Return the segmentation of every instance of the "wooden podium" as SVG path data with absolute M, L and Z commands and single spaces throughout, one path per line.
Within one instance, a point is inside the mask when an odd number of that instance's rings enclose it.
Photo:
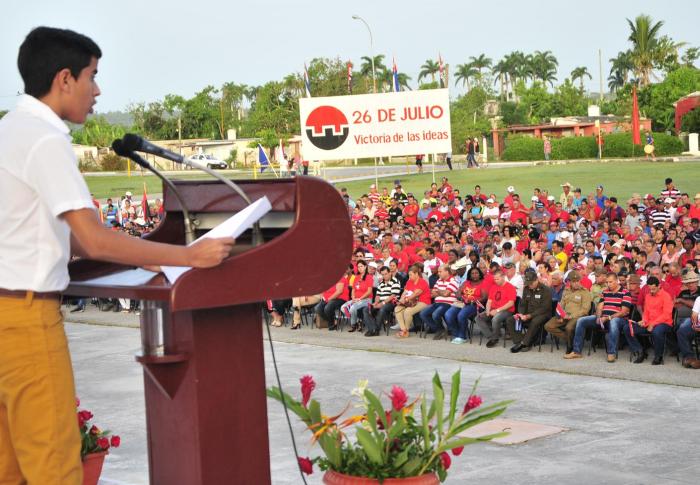
M 143 365 L 148 439 L 150 483 L 156 485 L 236 484 L 261 485 L 270 484 L 270 475 L 261 310 L 261 301 L 320 293 L 335 283 L 346 268 L 351 256 L 352 232 L 346 205 L 332 185 L 309 176 L 290 179 L 238 182 L 253 202 L 264 195 L 271 201 L 272 211 L 261 220 L 265 244 L 251 247 L 249 231 L 237 240 L 236 253 L 216 268 L 188 271 L 171 285 L 161 273 L 147 281 L 130 278 L 137 273 L 133 268 L 98 261 L 80 260 L 70 264 L 71 284 L 64 294 L 79 296 L 142 299 L 141 328 L 143 354 L 136 359 Z M 201 234 L 246 206 L 244 200 L 218 181 L 174 181 Z M 183 212 L 175 197 L 164 187 L 165 217 L 157 229 L 145 237 L 154 241 L 184 245 Z

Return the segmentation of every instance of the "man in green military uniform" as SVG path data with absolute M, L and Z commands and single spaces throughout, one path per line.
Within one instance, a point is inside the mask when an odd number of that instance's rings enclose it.
M 523 295 L 518 306 L 518 313 L 507 320 L 507 328 L 513 339 L 514 345 L 510 350 L 514 353 L 529 351 L 535 339 L 539 334 L 545 322 L 550 318 L 552 311 L 552 297 L 550 288 L 541 283 L 538 279 L 536 272 L 532 270 L 527 270 L 524 275 L 525 286 L 523 290 Z M 520 320 L 522 324 L 527 330 L 525 334 L 516 331 L 516 319 Z
M 570 284 L 569 288 L 566 288 L 562 296 L 561 305 L 564 315 L 556 314 L 545 324 L 545 330 L 555 337 L 566 340 L 567 350 L 566 354 L 572 352 L 572 341 L 576 325 L 578 318 L 588 315 L 591 310 L 592 296 L 591 292 L 582 286 L 580 273 L 572 270 L 567 278 Z

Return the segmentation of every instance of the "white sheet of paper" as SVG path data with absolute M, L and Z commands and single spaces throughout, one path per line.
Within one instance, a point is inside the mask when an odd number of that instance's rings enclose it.
M 214 238 L 231 237 L 236 238 L 271 210 L 271 205 L 267 197 L 264 196 L 244 209 L 212 229 L 200 238 Z M 162 271 L 173 285 L 180 276 L 191 269 L 191 267 L 162 266 Z
M 157 273 L 140 268 L 122 271 L 105 276 L 83 281 L 80 283 L 98 286 L 139 286 L 144 284 L 151 280 Z

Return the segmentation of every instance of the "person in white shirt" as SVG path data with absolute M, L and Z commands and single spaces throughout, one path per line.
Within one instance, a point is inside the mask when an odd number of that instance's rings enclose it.
M 488 198 L 486 202 L 487 206 L 484 208 L 482 216 L 484 220 L 489 219 L 494 227 L 498 225 L 499 213 L 499 207 L 492 198 Z
M 101 50 L 91 39 L 68 30 L 40 27 L 30 32 L 20 47 L 17 64 L 27 93 L 19 97 L 16 108 L 0 120 L 0 191 L 4 200 L 0 211 L 0 334 L 0 479 L 3 483 L 58 484 L 82 484 L 81 441 L 76 421 L 75 388 L 60 306 L 60 294 L 69 284 L 68 263 L 72 255 L 136 266 L 159 265 L 209 267 L 216 266 L 229 255 L 234 243 L 233 238 L 204 240 L 188 247 L 154 243 L 110 230 L 101 224 L 84 180 L 79 172 L 65 121 L 83 124 L 101 92 L 95 81 Z
M 524 286 L 524 281 L 522 276 L 518 273 L 516 269 L 516 265 L 512 262 L 508 262 L 503 265 L 505 271 L 506 281 L 512 285 L 516 288 L 516 293 L 518 298 L 522 298 Z

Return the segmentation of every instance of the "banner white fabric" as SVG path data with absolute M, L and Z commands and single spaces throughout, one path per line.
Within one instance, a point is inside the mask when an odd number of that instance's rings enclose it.
M 300 98 L 300 119 L 303 157 L 307 160 L 330 160 L 440 153 L 452 152 L 448 89 L 427 90 L 377 94 Z

